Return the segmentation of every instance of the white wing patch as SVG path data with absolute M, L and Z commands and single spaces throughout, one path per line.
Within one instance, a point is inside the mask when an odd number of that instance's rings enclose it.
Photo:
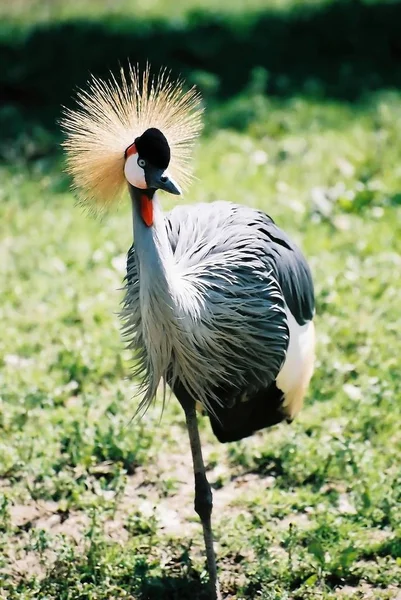
M 313 373 L 315 352 L 315 332 L 313 320 L 303 325 L 299 325 L 286 305 L 287 318 L 290 336 L 290 339 L 285 361 L 277 377 L 276 382 L 277 386 L 285 395 L 284 406 L 289 417 L 292 418 L 302 409 L 303 399 Z

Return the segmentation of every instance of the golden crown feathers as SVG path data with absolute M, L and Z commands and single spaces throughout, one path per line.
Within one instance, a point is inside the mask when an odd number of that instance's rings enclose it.
M 156 127 L 164 133 L 171 150 L 171 159 L 169 170 L 180 186 L 186 187 L 191 180 L 192 172 L 190 160 L 194 143 L 202 128 L 202 110 L 199 92 L 193 87 L 185 92 L 183 80 L 173 81 L 166 70 L 161 70 L 157 76 L 152 76 L 148 65 L 142 73 L 138 67 L 129 66 L 127 75 L 121 67 L 119 82 L 112 74 L 108 81 L 91 77 L 86 90 L 79 90 L 77 94 L 77 110 L 65 109 L 61 125 L 67 137 L 63 144 L 67 154 L 67 170 L 71 175 L 82 204 L 96 210 L 108 209 L 120 199 L 122 190 L 127 184 L 124 174 L 125 151 L 147 128 Z

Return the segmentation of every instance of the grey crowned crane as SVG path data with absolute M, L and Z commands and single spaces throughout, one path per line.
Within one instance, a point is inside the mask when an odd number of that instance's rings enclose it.
M 212 495 L 205 471 L 197 422 L 196 403 L 200 403 L 208 415 L 214 434 L 221 443 L 238 440 L 284 420 L 291 421 L 299 411 L 313 371 L 314 355 L 314 295 L 312 278 L 307 262 L 298 248 L 269 216 L 259 210 L 222 201 L 188 206 L 177 205 L 168 215 L 162 212 L 158 189 L 178 196 L 189 179 L 191 148 L 201 128 L 200 98 L 194 89 L 184 93 L 181 82 L 172 82 L 164 71 L 152 79 L 148 67 L 142 75 L 131 67 L 127 76 L 121 71 L 121 81 L 91 79 L 87 91 L 78 92 L 78 109 L 66 111 L 63 121 L 68 168 L 83 203 L 92 208 L 107 208 L 119 198 L 122 188 L 128 188 L 132 209 L 134 243 L 128 252 L 125 301 L 122 313 L 124 329 L 136 358 L 136 375 L 142 383 L 142 398 L 139 409 L 145 410 L 155 397 L 160 381 L 170 386 L 184 410 L 192 455 L 195 483 L 195 509 L 202 521 L 212 598 L 220 597 L 211 527 Z

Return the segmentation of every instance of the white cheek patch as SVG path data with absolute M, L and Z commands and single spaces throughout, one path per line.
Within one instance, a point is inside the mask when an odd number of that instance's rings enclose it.
M 137 188 L 142 189 L 147 189 L 147 186 L 145 178 L 144 170 L 137 164 L 138 154 L 133 154 L 127 158 L 125 164 L 124 169 L 124 173 L 127 180 L 130 184 Z

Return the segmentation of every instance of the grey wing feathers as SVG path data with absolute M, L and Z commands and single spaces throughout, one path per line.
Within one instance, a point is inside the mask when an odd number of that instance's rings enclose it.
M 173 250 L 179 254 L 187 250 L 189 244 L 199 247 L 199 232 L 203 230 L 204 238 L 204 252 L 212 252 L 216 249 L 214 243 L 221 243 L 222 237 L 220 231 L 227 230 L 227 236 L 232 238 L 231 244 L 234 249 L 240 249 L 244 243 L 250 244 L 250 251 L 257 253 L 263 252 L 266 263 L 270 265 L 274 271 L 281 288 L 286 303 L 297 322 L 301 325 L 311 320 L 314 314 L 314 290 L 312 276 L 308 265 L 301 251 L 275 223 L 269 216 L 262 212 L 245 206 L 232 204 L 227 202 L 215 202 L 211 204 L 200 204 L 192 206 L 176 206 L 166 219 L 166 224 Z M 191 221 L 197 219 L 197 227 L 187 227 L 187 221 Z M 248 228 L 253 230 L 251 239 L 245 232 Z M 198 237 L 197 244 L 191 237 L 191 232 Z M 219 232 L 218 239 L 213 240 L 213 232 Z M 186 232 L 180 240 L 180 231 Z
M 303 325 L 314 317 L 314 289 L 312 277 L 308 264 L 299 248 L 294 244 L 282 230 L 277 227 L 270 217 L 260 212 L 262 224 L 258 228 L 261 233 L 270 240 L 269 249 L 274 261 L 277 277 L 281 287 L 287 305 L 299 325 Z

